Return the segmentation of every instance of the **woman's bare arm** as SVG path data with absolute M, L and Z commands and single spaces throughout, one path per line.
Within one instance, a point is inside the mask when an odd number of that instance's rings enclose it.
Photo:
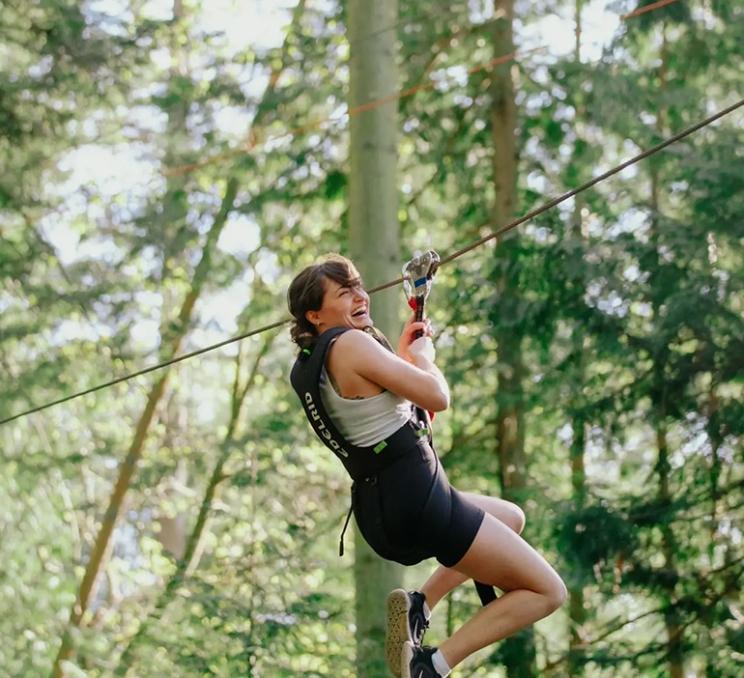
M 351 330 L 340 336 L 336 341 L 336 351 L 342 352 L 344 366 L 370 381 L 404 398 L 425 409 L 436 412 L 446 409 L 449 404 L 449 390 L 445 378 L 435 364 L 419 351 L 409 352 L 408 357 L 411 362 L 388 351 L 370 336 L 359 330 Z

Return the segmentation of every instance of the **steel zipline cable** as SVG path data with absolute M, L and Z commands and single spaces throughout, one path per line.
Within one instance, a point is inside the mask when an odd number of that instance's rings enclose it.
M 744 98 L 736 103 L 691 126 L 651 148 L 638 154 L 598 176 L 530 211 L 493 232 L 442 259 L 440 266 L 445 264 L 480 246 L 485 243 L 502 235 L 516 227 L 614 175 L 634 164 L 656 153 L 730 113 L 744 105 Z M 369 294 L 393 286 L 402 282 L 402 277 L 368 290 Z
M 443 258 L 440 265 L 444 265 L 492 240 L 501 236 L 525 222 L 547 211 L 638 162 L 656 153 L 744 106 L 744 98 L 737 102 L 691 126 L 658 144 L 627 160 L 598 176 L 530 211 L 521 217 L 512 221 L 486 236 Z M 240 335 L 174 358 L 133 373 L 48 403 L 30 409 L 1 420 L 1 425 L 71 400 L 109 387 L 217 349 L 230 344 L 281 326 L 289 322 L 292 318 L 285 318 L 278 321 Z M 369 289 L 370 294 L 392 287 L 402 282 L 402 277 Z

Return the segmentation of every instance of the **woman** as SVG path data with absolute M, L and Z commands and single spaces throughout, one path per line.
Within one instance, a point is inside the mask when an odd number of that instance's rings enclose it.
M 517 505 L 503 500 L 459 491 L 451 487 L 427 436 L 411 419 L 411 403 L 435 413 L 449 407 L 449 388 L 436 363 L 429 322 L 406 322 L 395 354 L 385 339 L 373 329 L 368 297 L 354 264 L 339 255 L 331 255 L 322 262 L 304 269 L 291 283 L 287 297 L 293 318 L 292 337 L 301 349 L 291 379 L 317 436 L 338 456 L 353 479 L 352 508 L 362 536 L 381 557 L 410 565 L 432 556 L 441 564 L 418 591 L 395 590 L 389 595 L 385 659 L 395 676 L 422 678 L 446 677 L 454 666 L 474 652 L 520 630 L 555 611 L 566 600 L 566 586 L 547 562 L 519 536 L 524 526 L 524 514 Z M 504 594 L 483 608 L 436 649 L 421 645 L 432 609 L 450 591 L 470 578 L 498 587 Z M 418 329 L 425 335 L 413 340 Z

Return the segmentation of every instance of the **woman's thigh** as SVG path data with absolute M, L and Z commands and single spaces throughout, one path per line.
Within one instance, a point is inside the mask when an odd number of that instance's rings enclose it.
M 526 589 L 558 598 L 565 597 L 565 586 L 559 576 L 546 560 L 523 539 L 500 520 L 487 513 L 473 542 L 463 558 L 454 565 L 454 569 L 478 581 L 495 586 L 503 591 Z
M 461 491 L 461 493 L 470 501 L 481 508 L 487 513 L 495 517 L 520 535 L 524 528 L 525 520 L 525 515 L 520 507 L 512 502 L 503 499 Z

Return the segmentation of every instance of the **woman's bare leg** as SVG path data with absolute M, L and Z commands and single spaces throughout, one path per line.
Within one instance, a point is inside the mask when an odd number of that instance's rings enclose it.
M 498 519 L 519 535 L 523 531 L 525 520 L 524 513 L 516 504 L 499 498 L 463 492 L 468 499 L 488 513 Z M 437 603 L 452 590 L 468 580 L 469 576 L 452 568 L 448 568 L 440 565 L 419 590 L 426 596 L 426 602 L 429 610 L 433 610 Z
M 516 632 L 553 612 L 565 601 L 567 594 L 565 584 L 547 561 L 516 533 L 499 520 L 487 513 L 473 543 L 467 553 L 453 568 L 462 575 L 497 587 L 506 593 L 479 611 L 438 648 L 451 668 L 474 652 Z
M 433 610 L 437 603 L 453 589 L 470 579 L 468 575 L 440 565 L 427 580 L 423 586 L 418 590 L 425 595 L 427 605 L 429 610 Z

